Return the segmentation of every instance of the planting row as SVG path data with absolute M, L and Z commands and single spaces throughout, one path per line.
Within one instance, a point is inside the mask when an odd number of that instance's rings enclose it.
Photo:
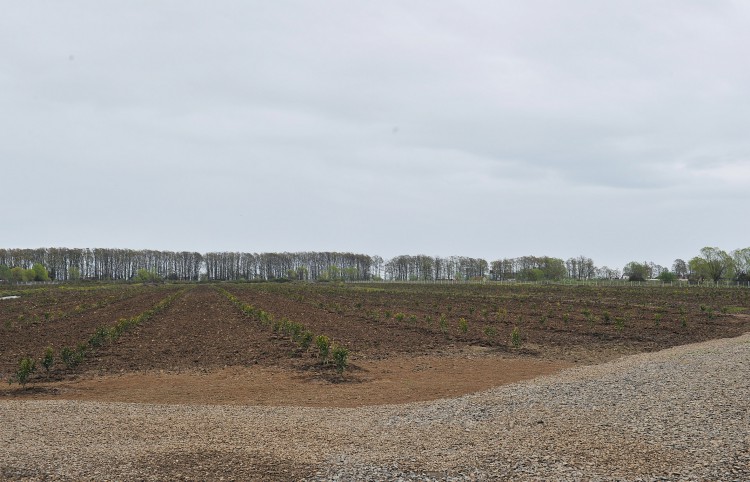
M 71 316 L 102 308 L 114 303 L 135 297 L 146 292 L 145 288 L 141 286 L 129 286 L 124 288 L 113 290 L 89 292 L 66 290 L 57 290 L 44 296 L 35 296 L 30 299 L 26 294 L 20 299 L 0 305 L 0 319 L 4 319 L 1 326 L 7 330 L 15 326 L 27 326 L 31 324 L 54 322 L 59 322 Z
M 261 323 L 274 332 L 288 336 L 292 342 L 296 344 L 302 352 L 307 352 L 314 341 L 318 356 L 322 364 L 326 365 L 332 360 L 338 372 L 342 374 L 348 363 L 349 350 L 345 347 L 332 341 L 330 337 L 322 334 L 316 336 L 302 323 L 293 321 L 285 317 L 276 317 L 269 312 L 244 302 L 236 296 L 225 289 L 218 286 L 217 290 L 236 306 L 245 316 Z
M 189 288 L 183 288 L 170 294 L 151 307 L 131 317 L 118 319 L 112 326 L 101 325 L 86 340 L 79 343 L 75 346 L 64 346 L 56 353 L 52 346 L 47 346 L 41 356 L 40 364 L 44 369 L 48 378 L 57 358 L 63 363 L 65 369 L 70 370 L 78 366 L 88 356 L 94 353 L 97 348 L 114 341 L 131 329 L 151 319 L 166 309 Z M 25 356 L 19 360 L 16 372 L 9 378 L 9 382 L 16 382 L 23 386 L 29 381 L 36 370 L 38 360 L 31 356 Z

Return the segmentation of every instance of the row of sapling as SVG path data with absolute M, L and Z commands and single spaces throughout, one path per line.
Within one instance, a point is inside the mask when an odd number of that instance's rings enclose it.
M 399 312 L 392 315 L 394 320 L 401 323 L 406 322 L 412 325 L 416 325 L 418 320 L 417 315 L 413 314 L 408 315 L 401 312 Z M 446 314 L 441 314 L 438 320 L 439 329 L 442 333 L 447 335 L 449 330 L 448 318 Z M 469 325 L 467 319 L 462 317 L 458 319 L 457 324 L 458 330 L 463 334 L 469 333 L 468 332 Z M 432 325 L 433 319 L 431 315 L 425 315 L 425 322 L 428 327 Z M 392 313 L 386 309 L 385 316 L 386 318 L 390 318 Z
M 325 366 L 332 360 L 338 372 L 341 374 L 348 364 L 348 359 L 349 351 L 346 347 L 333 343 L 330 338 L 324 335 L 320 335 L 315 339 L 315 343 L 318 350 L 318 357 Z
M 301 323 L 293 321 L 283 317 L 277 318 L 270 313 L 242 301 L 236 296 L 221 287 L 216 289 L 238 307 L 243 314 L 269 327 L 276 333 L 288 335 L 292 342 L 296 343 L 303 352 L 308 350 L 314 339 L 318 354 L 322 364 L 327 365 L 331 359 L 338 372 L 342 374 L 348 363 L 349 350 L 342 346 L 332 342 L 329 337 L 322 335 L 315 336 L 306 326 Z
M 60 351 L 60 359 L 67 369 L 73 369 L 82 363 L 90 351 L 117 339 L 125 332 L 141 323 L 145 322 L 164 310 L 187 289 L 181 289 L 163 299 L 151 308 L 131 318 L 121 318 L 111 327 L 99 326 L 86 342 L 79 343 L 76 347 L 64 346 Z M 9 379 L 9 383 L 18 382 L 23 388 L 36 370 L 36 362 L 33 358 L 26 356 L 19 361 L 19 367 L 15 375 Z M 48 346 L 42 355 L 41 364 L 48 375 L 55 362 L 55 353 L 52 347 Z
M 66 311 L 60 310 L 47 310 L 40 313 L 23 313 L 18 315 L 17 322 L 25 322 L 33 324 L 43 322 L 61 321 L 73 315 L 77 315 L 89 311 L 102 308 L 116 302 L 135 297 L 140 293 L 134 289 L 120 296 L 109 296 L 106 298 L 95 302 L 78 304 Z

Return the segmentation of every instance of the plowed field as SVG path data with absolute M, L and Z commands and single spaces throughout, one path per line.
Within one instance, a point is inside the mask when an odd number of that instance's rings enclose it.
M 89 348 L 81 364 L 69 368 L 60 361 L 60 349 L 85 343 L 99 327 L 113 327 L 119 319 L 136 317 L 178 290 L 179 286 L 124 286 L 82 290 L 55 288 L 20 291 L 21 298 L 0 301 L 0 374 L 5 379 L 14 374 L 21 356 L 36 358 L 38 368 L 25 390 L 15 385 L 1 389 L 0 397 L 64 398 L 175 403 L 214 403 L 323 406 L 351 406 L 432 399 L 462 394 L 558 370 L 571 365 L 597 363 L 624 355 L 717 338 L 736 336 L 750 330 L 750 289 L 709 288 L 541 286 L 524 285 L 300 284 L 200 284 L 188 287 L 170 305 L 116 338 Z M 241 302 L 271 313 L 273 319 L 298 322 L 315 335 L 325 335 L 350 350 L 348 368 L 340 376 L 331 364 L 322 365 L 314 346 L 303 350 L 292 338 L 247 315 L 221 291 L 225 290 Z M 55 363 L 48 374 L 40 367 L 43 351 L 50 345 L 56 351 Z M 511 332 L 517 327 L 519 336 L 516 344 L 511 343 Z

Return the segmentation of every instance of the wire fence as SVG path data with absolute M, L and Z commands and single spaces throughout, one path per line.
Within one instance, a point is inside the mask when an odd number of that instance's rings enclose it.
M 534 281 L 478 279 L 466 280 L 431 280 L 361 280 L 343 281 L 349 284 L 404 284 L 455 285 L 469 285 L 473 284 L 495 286 L 520 285 L 532 285 L 536 286 L 551 285 L 578 286 L 600 286 L 605 287 L 609 286 L 624 287 L 662 287 L 667 288 L 671 287 L 686 288 L 745 288 L 750 289 L 750 281 L 741 281 L 721 280 L 717 282 L 709 281 L 694 282 L 686 280 L 682 280 L 666 282 L 659 280 L 633 281 L 616 279 L 610 280 L 569 280 L 571 279 Z

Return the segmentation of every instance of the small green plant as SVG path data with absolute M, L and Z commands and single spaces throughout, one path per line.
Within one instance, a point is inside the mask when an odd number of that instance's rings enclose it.
M 681 320 L 681 324 L 682 328 L 686 328 L 687 326 L 687 321 L 685 317 L 682 317 Z
M 611 320 L 611 315 L 608 311 L 604 311 L 602 314 L 602 318 L 604 322 L 605 323 L 609 323 Z
M 19 361 L 19 365 L 17 370 L 15 374 L 9 381 L 10 384 L 14 381 L 21 385 L 23 389 L 28 382 L 31 376 L 36 370 L 36 363 L 34 359 L 30 357 L 26 356 Z
M 389 319 L 392 317 L 392 312 L 390 310 L 386 310 L 384 313 L 384 318 Z
M 42 361 L 42 365 L 45 370 L 46 374 L 49 375 L 49 372 L 54 363 L 54 352 L 53 347 L 49 346 L 45 349 Z
M 448 326 L 447 317 L 445 314 L 441 314 L 439 321 L 439 323 L 440 329 L 442 333 L 446 334 L 448 330 Z
M 110 336 L 110 332 L 108 328 L 103 326 L 99 326 L 93 335 L 89 338 L 88 343 L 92 348 L 100 347 Z
M 503 307 L 504 308 L 499 308 L 497 311 L 497 317 L 498 321 L 502 321 L 507 317 L 508 313 L 507 309 Z
M 74 350 L 67 346 L 66 346 L 61 349 L 61 358 L 63 362 L 67 368 L 71 368 L 75 366 L 73 360 Z
M 417 320 L 417 316 L 413 314 L 411 315 L 409 315 L 408 320 L 410 323 L 415 324 L 416 324 Z
M 625 325 L 625 321 L 623 318 L 619 318 L 619 317 L 615 319 L 615 325 L 617 329 L 621 331 L 624 329 Z
M 299 338 L 299 343 L 300 347 L 304 350 L 308 350 L 312 342 L 314 337 L 313 333 L 308 330 L 304 330 L 301 334 Z
M 66 367 L 66 368 L 70 369 L 74 368 L 80 364 L 83 360 L 84 354 L 85 356 L 85 351 L 77 350 L 67 346 L 62 348 L 61 353 L 61 358 Z
M 348 363 L 349 350 L 344 347 L 339 345 L 335 345 L 332 350 L 331 354 L 337 371 L 342 374 Z
M 468 323 L 466 319 L 464 318 L 460 318 L 458 322 L 458 326 L 460 331 L 464 334 L 468 332 Z
M 654 316 L 654 322 L 656 327 L 659 327 L 663 316 L 661 313 L 655 313 Z
M 521 345 L 521 334 L 519 329 L 517 325 L 512 330 L 510 338 L 511 344 L 514 348 L 519 348 Z
M 472 306 L 473 307 L 469 307 L 469 314 L 472 315 L 473 315 L 473 312 L 474 314 L 476 308 Z
M 488 326 L 484 328 L 484 334 L 488 337 L 492 338 L 496 336 L 497 334 L 497 330 L 492 326 Z
M 432 316 L 430 315 L 426 315 L 425 317 L 425 321 L 427 325 L 431 325 L 433 320 Z
M 328 363 L 328 357 L 330 353 L 331 345 L 330 338 L 324 335 L 319 335 L 315 340 L 316 347 L 318 348 L 318 355 L 324 365 Z
M 403 322 L 404 318 L 405 318 L 405 314 L 403 313 L 396 313 L 394 317 L 399 322 Z
M 564 313 L 563 316 L 563 322 L 567 324 L 570 320 L 570 314 L 568 313 Z

